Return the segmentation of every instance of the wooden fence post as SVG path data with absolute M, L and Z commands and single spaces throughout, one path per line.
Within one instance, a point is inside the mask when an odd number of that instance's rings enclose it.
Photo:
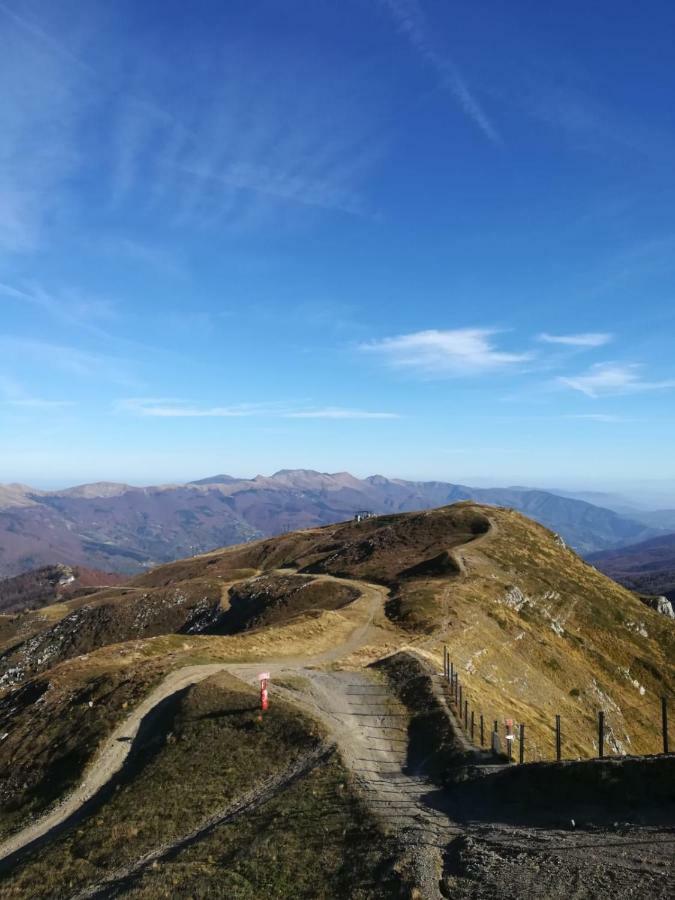
M 555 721 L 556 743 L 556 759 L 558 762 L 561 761 L 561 720 L 560 715 L 556 714 Z

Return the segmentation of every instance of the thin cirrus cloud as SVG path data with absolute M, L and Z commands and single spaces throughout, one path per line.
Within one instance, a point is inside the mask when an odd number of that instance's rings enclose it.
M 296 209 L 310 208 L 352 215 L 368 215 L 361 191 L 365 179 L 382 152 L 373 116 L 366 116 L 354 101 L 349 80 L 315 68 L 311 60 L 265 60 L 233 45 L 229 54 L 220 48 L 208 62 L 215 74 L 208 84 L 195 84 L 197 101 L 187 106 L 171 105 L 170 86 L 175 63 L 163 70 L 160 60 L 143 72 L 140 84 L 131 83 L 114 107 L 111 149 L 112 199 L 115 206 L 134 200 L 144 208 L 167 211 L 177 225 L 225 225 L 248 229 Z
M 531 354 L 510 352 L 499 349 L 495 344 L 495 335 L 499 333 L 496 329 L 466 328 L 449 330 L 427 330 L 371 341 L 360 345 L 361 351 L 375 355 L 394 367 L 417 371 L 428 375 L 445 376 L 473 375 L 515 367 L 531 359 Z
M 130 390 L 139 389 L 138 381 L 133 374 L 134 363 L 127 359 L 84 350 L 71 346 L 40 340 L 0 334 L 0 357 L 6 362 L 14 367 L 21 366 L 30 366 L 34 374 L 43 370 L 54 369 L 81 379 L 95 378 L 125 387 Z
M 77 214 L 79 200 L 73 185 L 91 175 L 92 155 L 81 152 L 103 121 L 106 129 L 100 133 L 108 176 L 101 184 L 113 209 L 124 208 L 136 215 L 159 214 L 174 225 L 211 227 L 224 224 L 237 229 L 249 229 L 314 210 L 361 216 L 369 214 L 363 192 L 368 176 L 384 151 L 374 105 L 360 92 L 356 103 L 356 82 L 341 72 L 331 72 L 309 59 L 263 58 L 250 47 L 233 39 L 229 46 L 204 47 L 200 70 L 211 74 L 193 81 L 190 102 L 181 102 L 184 72 L 193 68 L 188 44 L 183 58 L 147 57 L 127 48 L 121 33 L 119 43 L 102 42 L 95 69 L 79 58 L 78 51 L 88 45 L 66 18 L 45 13 L 32 19 L 17 14 L 0 0 L 0 23 L 12 37 L 0 61 L 0 82 L 14 86 L 0 109 L 0 251 L 31 252 L 45 244 L 60 216 Z M 85 31 L 101 33 L 94 5 L 88 13 Z
M 617 424 L 626 422 L 627 420 L 623 417 L 610 414 L 596 413 L 592 413 L 588 414 L 571 414 L 564 417 L 567 419 L 590 421 L 607 424 Z
M 626 395 L 656 390 L 675 388 L 675 380 L 648 381 L 641 376 L 642 365 L 636 364 L 600 363 L 594 365 L 584 373 L 573 377 L 562 376 L 557 379 L 559 383 L 578 391 L 592 398 L 607 395 Z
M 127 398 L 116 403 L 116 411 L 151 418 L 246 418 L 257 417 L 287 419 L 372 420 L 398 419 L 400 415 L 390 412 L 384 412 L 338 407 L 304 408 L 293 408 L 278 404 L 238 404 L 227 406 L 200 406 L 192 405 L 180 400 L 167 398 Z
M 437 50 L 434 45 L 431 28 L 419 0 L 379 0 L 380 4 L 388 11 L 400 33 L 404 35 L 426 64 L 434 70 L 442 87 L 450 92 L 465 114 L 493 144 L 502 144 L 502 138 L 468 87 L 452 59 Z
M 88 108 L 89 97 L 83 87 L 82 69 L 75 65 L 73 57 L 41 28 L 0 2 L 0 17 L 8 35 L 0 61 L 0 81 L 13 87 L 5 94 L 0 112 L 0 156 L 3 162 L 0 172 L 0 251 L 25 252 L 33 250 L 39 245 L 48 220 L 59 216 L 63 208 L 68 206 L 69 182 L 82 160 L 77 136 L 82 117 Z
M 22 385 L 13 379 L 6 376 L 0 376 L 0 404 L 8 407 L 48 411 L 59 411 L 74 405 L 72 401 L 66 400 L 56 400 L 35 396 Z
M 538 336 L 538 340 L 544 343 L 580 348 L 595 348 L 604 346 L 611 342 L 614 336 L 609 333 L 592 332 L 564 335 L 555 335 L 545 332 Z
M 98 326 L 97 322 L 113 319 L 116 314 L 114 305 L 109 301 L 100 299 L 84 298 L 72 292 L 57 295 L 44 289 L 39 285 L 24 286 L 18 287 L 0 281 L 0 294 L 16 304 L 32 308 L 66 325 L 84 328 L 101 338 L 109 338 L 108 334 Z

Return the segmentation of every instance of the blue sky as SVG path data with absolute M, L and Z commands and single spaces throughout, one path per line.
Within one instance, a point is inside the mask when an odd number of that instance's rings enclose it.
M 20 480 L 43 486 L 102 479 L 141 483 L 195 478 L 222 471 L 245 476 L 291 466 L 492 484 L 518 483 L 646 490 L 668 503 L 674 498 L 675 372 L 673 353 L 675 263 L 673 4 L 652 1 L 636 13 L 634 3 L 443 2 L 439 0 L 218 0 L 125 2 L 0 0 L 0 481 Z

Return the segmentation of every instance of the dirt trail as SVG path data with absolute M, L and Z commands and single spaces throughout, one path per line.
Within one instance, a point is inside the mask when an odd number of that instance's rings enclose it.
M 314 656 L 295 659 L 264 660 L 242 666 L 218 663 L 185 667 L 171 672 L 107 738 L 77 788 L 43 817 L 6 839 L 0 846 L 0 862 L 44 837 L 64 823 L 96 795 L 120 771 L 128 756 L 134 739 L 144 718 L 162 701 L 189 686 L 197 683 L 218 672 L 226 670 L 236 673 L 245 680 L 252 681 L 263 667 L 275 674 L 280 671 L 293 672 L 304 666 L 328 663 L 347 655 L 365 644 L 375 627 L 374 621 L 382 607 L 386 596 L 386 588 L 348 579 L 338 579 L 331 576 L 318 576 L 323 580 L 334 581 L 356 587 L 363 595 L 356 602 L 366 604 L 366 621 L 355 628 L 347 640 L 329 651 Z
M 436 789 L 427 779 L 408 770 L 407 762 L 409 716 L 404 707 L 395 700 L 386 684 L 365 671 L 345 671 L 321 672 L 305 670 L 304 674 L 310 685 L 308 698 L 304 702 L 329 728 L 340 750 L 343 761 L 354 775 L 370 811 L 382 822 L 385 831 L 395 835 L 401 847 L 404 862 L 412 872 L 413 879 L 425 900 L 440 898 L 439 884 L 442 872 L 442 851 L 451 839 L 462 832 L 444 813 L 429 806 L 424 797 Z
M 184 667 L 171 673 L 132 712 L 112 733 L 103 744 L 92 765 L 86 772 L 78 787 L 44 817 L 8 838 L 0 846 L 0 861 L 37 840 L 65 821 L 98 793 L 123 766 L 142 721 L 158 704 L 170 696 L 190 685 L 197 683 L 224 668 L 219 664 Z

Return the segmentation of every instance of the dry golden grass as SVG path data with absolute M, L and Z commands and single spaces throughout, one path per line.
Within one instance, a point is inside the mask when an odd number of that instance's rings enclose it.
M 486 720 L 512 718 L 527 725 L 528 758 L 552 757 L 554 716 L 561 714 L 565 757 L 595 755 L 597 711 L 605 710 L 608 752 L 647 753 L 660 751 L 660 697 L 674 688 L 675 629 L 672 622 L 643 605 L 635 596 L 596 571 L 569 550 L 563 548 L 547 530 L 510 510 L 487 511 L 496 526 L 490 537 L 475 547 L 462 548 L 467 574 L 448 583 L 437 583 L 438 607 L 447 609 L 450 620 L 431 656 L 437 666 L 442 667 L 442 643 L 446 644 L 476 713 L 484 712 Z M 526 599 L 515 593 L 517 587 Z

